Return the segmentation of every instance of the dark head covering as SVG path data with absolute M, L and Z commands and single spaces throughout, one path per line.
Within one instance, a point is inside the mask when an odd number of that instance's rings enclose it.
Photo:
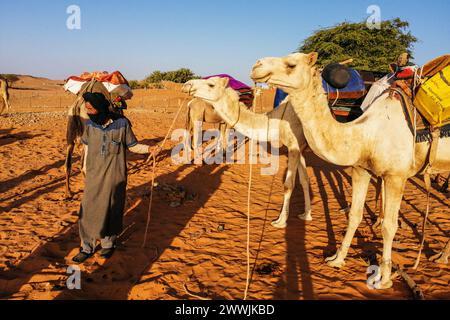
M 91 104 L 93 108 L 94 108 L 99 112 L 96 115 L 88 114 L 91 120 L 95 123 L 99 125 L 104 125 L 110 117 L 110 111 L 109 109 L 110 103 L 105 97 L 102 93 L 94 93 L 88 92 L 83 94 L 83 99 Z
M 329 65 L 325 67 L 322 73 L 322 76 L 325 81 L 334 88 L 341 89 L 345 88 L 349 83 L 351 79 L 350 69 L 346 66 L 338 63 L 334 63 Z

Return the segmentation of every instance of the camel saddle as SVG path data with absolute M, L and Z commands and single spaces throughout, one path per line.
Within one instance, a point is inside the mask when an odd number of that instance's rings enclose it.
M 427 164 L 426 165 L 421 172 L 424 174 L 426 189 L 431 190 L 431 181 L 430 177 L 433 164 L 435 160 L 439 143 L 439 139 L 447 138 L 450 137 L 450 116 L 446 118 L 439 117 L 441 121 L 439 126 L 434 123 L 430 123 L 429 113 L 423 111 L 423 107 L 419 109 L 415 93 L 420 92 L 421 88 L 420 85 L 417 90 L 414 90 L 414 83 L 416 80 L 415 75 L 413 77 L 399 78 L 393 82 L 392 86 L 388 89 L 390 97 L 398 99 L 401 103 L 406 120 L 411 131 L 416 137 L 415 143 L 427 142 L 431 143 Z M 426 69 L 427 65 L 419 71 L 424 73 L 426 76 L 432 73 L 424 72 L 424 71 L 432 69 Z M 440 72 L 443 68 L 434 67 L 435 74 Z M 450 59 L 448 61 L 450 64 Z

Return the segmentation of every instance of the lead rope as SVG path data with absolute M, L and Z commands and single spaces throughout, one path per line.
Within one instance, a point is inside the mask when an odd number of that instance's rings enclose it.
M 425 239 L 425 231 L 430 210 L 430 193 L 431 191 L 428 187 L 427 190 L 427 206 L 426 213 L 422 227 L 422 235 L 421 242 L 418 255 L 416 259 L 416 261 L 413 267 L 413 270 L 417 270 L 419 266 L 424 245 Z
M 250 258 L 250 233 L 251 211 L 251 191 L 252 187 L 253 165 L 253 152 L 254 152 L 252 139 L 249 139 L 250 145 L 250 152 L 249 175 L 248 190 L 247 197 L 247 245 L 246 249 L 247 259 L 247 267 L 246 284 L 243 301 L 247 300 L 251 277 Z M 255 112 L 255 105 L 257 100 L 257 96 L 255 93 L 253 104 L 253 112 Z M 256 82 L 255 84 L 255 90 L 256 88 Z M 253 133 L 253 126 L 252 131 Z
M 251 139 L 250 142 L 250 154 L 249 175 L 248 192 L 247 197 L 248 195 L 247 204 L 247 248 L 246 246 L 247 254 L 247 267 L 246 286 L 244 296 L 244 301 L 247 300 L 250 283 L 251 272 L 250 267 L 250 237 L 251 203 L 251 190 L 252 186 L 253 164 L 253 143 Z
M 150 198 L 149 205 L 147 213 L 147 219 L 146 226 L 142 248 L 145 248 L 145 244 L 146 245 L 151 218 L 153 195 L 155 180 L 155 176 L 157 164 L 157 153 L 151 153 L 146 162 L 153 160 L 152 167 L 152 173 L 150 191 Z M 188 98 L 185 98 L 182 103 L 179 102 L 179 107 L 175 117 L 164 139 L 158 148 L 161 150 L 164 148 L 165 144 L 168 139 L 177 120 L 184 105 Z

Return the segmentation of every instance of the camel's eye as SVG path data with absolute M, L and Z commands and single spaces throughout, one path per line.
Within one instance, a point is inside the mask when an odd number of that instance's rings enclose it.
M 286 64 L 287 68 L 292 69 L 293 69 L 297 66 L 296 65 L 292 63 L 288 63 Z
M 209 84 L 207 85 L 211 88 L 214 88 L 216 86 L 213 84 Z

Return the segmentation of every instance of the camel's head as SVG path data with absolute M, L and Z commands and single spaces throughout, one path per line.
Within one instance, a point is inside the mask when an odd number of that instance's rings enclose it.
M 318 54 L 314 52 L 309 54 L 297 53 L 291 54 L 285 57 L 274 57 L 264 58 L 260 60 L 254 65 L 251 76 L 254 81 L 256 82 L 269 84 L 281 89 L 288 93 L 297 90 L 301 90 L 308 87 L 312 79 L 311 75 L 318 58 Z
M 196 97 L 211 103 L 215 102 L 221 99 L 225 95 L 229 82 L 229 78 L 211 77 L 213 78 L 205 79 L 191 80 L 184 84 L 182 91 L 192 96 Z

